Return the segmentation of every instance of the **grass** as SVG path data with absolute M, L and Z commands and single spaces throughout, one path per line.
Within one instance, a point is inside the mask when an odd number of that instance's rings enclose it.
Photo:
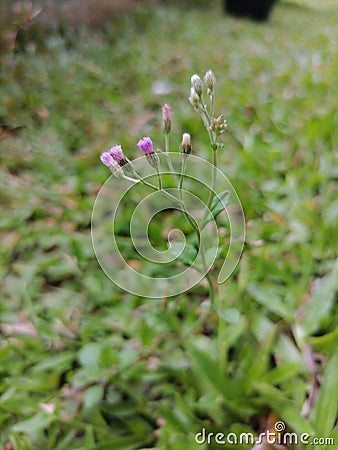
M 338 70 L 336 18 L 331 9 L 314 9 L 288 4 L 278 5 L 270 22 L 264 25 L 222 17 L 216 4 L 207 11 L 162 7 L 144 8 L 105 25 L 101 33 L 84 30 L 74 34 L 46 36 L 43 49 L 32 43 L 23 52 L 2 54 L 0 94 L 1 144 L 1 264 L 0 431 L 1 448 L 30 449 L 171 449 L 220 448 L 215 444 L 198 445 L 193 438 L 204 427 L 209 432 L 260 433 L 272 417 L 286 422 L 289 431 L 338 440 L 335 424 L 337 398 L 337 236 L 337 102 Z M 207 156 L 207 138 L 188 101 L 190 74 L 203 73 L 211 67 L 217 75 L 217 110 L 225 113 L 230 128 L 219 163 L 239 194 L 246 214 L 247 228 L 246 248 L 235 274 L 219 290 L 219 321 L 223 323 L 225 368 L 221 371 L 217 363 L 217 317 L 192 334 L 186 335 L 205 307 L 207 292 L 203 285 L 169 301 L 146 300 L 120 291 L 105 277 L 94 256 L 90 235 L 91 213 L 95 197 L 108 175 L 98 158 L 101 151 L 121 142 L 130 157 L 137 157 L 136 141 L 147 134 L 160 146 L 160 108 L 165 101 L 175 110 L 172 142 L 179 144 L 182 131 L 192 134 L 194 154 Z M 165 96 L 154 93 L 154 82 L 164 82 L 169 91 Z M 303 448 L 322 450 L 333 446 L 312 444 Z M 228 445 L 228 448 L 250 449 L 251 445 Z M 170 229 L 175 218 L 167 217 L 164 225 Z M 155 224 L 154 235 L 161 235 Z

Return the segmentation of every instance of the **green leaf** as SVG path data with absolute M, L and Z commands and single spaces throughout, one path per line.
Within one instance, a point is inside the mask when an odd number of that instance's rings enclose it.
M 307 433 L 313 435 L 315 434 L 314 428 L 311 425 L 308 420 L 302 417 L 298 408 L 289 404 L 291 403 L 288 401 L 287 403 L 275 405 L 276 410 L 284 422 L 292 429 L 300 435 L 303 433 Z
M 37 372 L 42 371 L 49 370 L 57 368 L 60 371 L 64 370 L 65 368 L 69 366 L 70 363 L 75 357 L 73 353 L 69 351 L 58 354 L 54 355 L 53 355 L 45 359 L 35 366 L 34 366 L 33 370 Z
M 92 425 L 88 425 L 86 428 L 86 432 L 85 443 L 86 449 L 93 448 L 95 448 L 95 435 L 94 428 Z
M 275 405 L 274 404 L 287 401 L 287 398 L 285 394 L 279 389 L 269 384 L 258 381 L 254 381 L 253 380 L 252 385 L 256 391 L 258 391 L 271 406 Z
M 40 411 L 31 418 L 16 424 L 12 428 L 14 431 L 21 432 L 33 435 L 37 434 L 45 428 L 48 427 L 55 417 Z
M 85 391 L 83 398 L 84 405 L 86 409 L 90 409 L 91 408 L 100 402 L 103 396 L 104 391 L 102 386 L 97 385 L 89 388 Z
M 257 302 L 266 307 L 267 310 L 279 315 L 281 318 L 288 319 L 292 318 L 290 310 L 280 297 L 280 292 L 273 286 L 267 286 L 263 284 L 256 283 L 252 282 L 254 283 L 249 284 L 247 288 L 248 293 L 254 298 Z
M 213 217 L 215 218 L 225 209 L 229 202 L 230 195 L 230 191 L 229 190 L 225 190 L 215 196 L 212 201 L 210 209 L 211 212 Z
M 308 340 L 309 344 L 317 351 L 325 351 L 329 353 L 333 353 L 331 352 L 337 347 L 338 337 L 338 328 L 330 333 L 326 334 L 322 336 L 309 337 Z
M 84 366 L 97 366 L 99 363 L 99 359 L 102 345 L 97 343 L 92 343 L 90 342 L 83 346 L 80 350 L 78 354 L 78 359 L 81 365 Z
M 330 273 L 320 280 L 319 284 L 312 294 L 309 300 L 304 304 L 302 317 L 300 323 L 304 333 L 307 336 L 313 334 L 321 327 L 323 320 L 330 315 L 330 312 L 334 304 L 337 286 L 338 270 L 338 264 L 337 262 L 333 269 Z
M 262 377 L 262 381 L 266 383 L 274 384 L 278 384 L 283 383 L 293 378 L 302 371 L 299 365 L 294 363 L 285 363 L 269 371 Z
M 219 367 L 216 361 L 212 359 L 208 353 L 190 344 L 187 349 L 191 363 L 191 367 L 196 384 L 199 386 L 202 396 L 211 392 L 221 394 L 224 402 L 228 408 L 241 416 L 246 417 L 250 416 L 253 411 L 251 406 L 241 395 L 241 387 L 234 384 L 228 375 L 220 371 Z
M 338 395 L 338 351 L 337 349 L 329 361 L 326 367 L 318 398 L 311 415 L 310 419 L 316 430 L 318 436 L 327 437 L 330 433 L 334 426 L 337 415 Z
M 191 266 L 193 264 L 196 259 L 198 252 L 196 248 L 190 244 L 185 243 L 183 250 L 184 251 L 181 251 L 182 247 L 182 243 L 171 243 L 170 250 L 177 258 L 182 263 L 187 266 Z

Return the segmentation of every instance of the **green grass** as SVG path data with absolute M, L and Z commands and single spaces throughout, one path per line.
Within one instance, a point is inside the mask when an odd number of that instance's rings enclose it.
M 172 449 L 219 448 L 195 443 L 194 436 L 204 427 L 210 432 L 260 432 L 270 414 L 285 422 L 291 431 L 338 439 L 334 426 L 338 390 L 337 381 L 337 221 L 338 63 L 336 15 L 330 10 L 280 4 L 266 26 L 221 16 L 216 5 L 205 11 L 164 7 L 141 9 L 106 26 L 100 34 L 84 30 L 75 35 L 46 37 L 44 50 L 28 46 L 25 52 L 2 55 L 0 94 L 1 144 L 1 256 L 0 433 L 1 446 L 11 441 L 16 449 Z M 139 155 L 135 144 L 141 136 L 151 135 L 157 145 L 161 145 L 160 108 L 165 101 L 174 109 L 173 143 L 178 147 L 182 131 L 192 134 L 194 154 L 207 156 L 207 136 L 187 100 L 190 75 L 212 68 L 217 76 L 217 110 L 225 113 L 229 126 L 220 160 L 221 169 L 229 176 L 241 199 L 247 220 L 247 236 L 244 254 L 234 275 L 219 290 L 219 314 L 192 335 L 185 335 L 204 310 L 207 293 L 204 285 L 167 302 L 136 298 L 115 288 L 100 269 L 91 246 L 90 225 L 93 202 L 108 173 L 99 161 L 99 153 L 120 142 L 131 158 Z M 305 362 L 314 361 L 321 388 L 305 420 L 300 411 L 315 380 Z M 222 372 L 217 363 L 217 321 L 223 322 L 225 367 Z M 171 89 L 164 97 L 151 91 L 155 81 L 165 81 Z M 309 445 L 303 448 L 323 450 L 333 446 Z M 250 445 L 230 446 L 226 448 L 249 449 Z

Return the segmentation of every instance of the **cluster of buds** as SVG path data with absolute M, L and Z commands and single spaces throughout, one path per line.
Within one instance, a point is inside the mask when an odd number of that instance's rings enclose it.
M 216 118 L 211 118 L 211 123 L 209 127 L 209 130 L 213 132 L 218 136 L 224 133 L 227 127 L 227 122 L 223 114 L 221 114 Z
M 123 166 L 129 163 L 129 168 L 133 173 L 131 163 L 124 154 L 121 145 L 115 145 L 108 151 L 101 154 L 100 158 L 102 163 L 108 167 L 112 171 L 114 176 L 121 177 L 125 177 Z M 159 163 L 159 158 L 153 147 L 153 143 L 150 137 L 144 137 L 137 142 L 137 146 L 145 155 L 149 164 L 158 169 Z M 164 104 L 162 108 L 162 125 L 164 133 L 167 135 L 171 132 L 172 109 L 168 104 Z M 183 147 L 187 150 L 189 147 Z M 188 135 L 190 141 L 190 136 Z M 191 145 L 190 150 L 191 152 Z
M 213 95 L 216 82 L 216 78 L 214 74 L 210 69 L 205 74 L 203 82 L 199 75 L 195 74 L 191 77 L 191 82 L 190 95 L 189 100 L 192 105 L 196 111 L 200 111 L 204 106 L 202 98 L 203 93 L 205 89 L 209 97 Z
M 129 162 L 125 156 L 122 149 L 121 145 L 116 145 L 111 148 L 108 152 L 103 152 L 100 157 L 102 163 L 108 167 L 112 171 L 115 176 L 119 177 L 123 177 L 123 172 L 122 167 Z
M 204 121 L 210 132 L 214 133 L 216 137 L 224 133 L 227 127 L 227 122 L 222 114 L 217 117 L 213 117 L 213 106 L 209 115 L 203 102 L 203 93 L 206 93 L 210 98 L 212 106 L 213 104 L 213 98 L 216 82 L 216 77 L 212 71 L 208 70 L 205 74 L 203 80 L 196 74 L 191 77 L 191 84 L 189 100 L 195 110 L 201 112 Z M 101 161 L 112 171 L 115 176 L 121 177 L 125 176 L 123 170 L 123 166 L 130 162 L 123 153 L 121 145 L 115 145 L 107 152 L 101 153 Z M 144 137 L 137 142 L 137 146 L 145 155 L 149 164 L 158 170 L 159 164 L 159 158 L 153 147 L 153 143 L 150 137 Z M 167 104 L 162 105 L 162 128 L 165 135 L 166 151 L 167 151 L 168 136 L 171 130 L 172 124 L 172 108 Z M 190 134 L 184 132 L 180 146 L 180 152 L 185 155 L 189 155 L 192 150 Z M 132 166 L 130 169 L 133 171 Z
M 130 166 L 132 164 L 124 154 L 121 145 L 115 145 L 107 152 L 103 152 L 100 157 L 102 163 L 108 167 L 112 171 L 114 176 L 120 177 L 124 176 L 123 168 L 128 162 Z M 154 167 L 158 167 L 159 161 L 158 156 L 154 150 L 152 141 L 150 137 L 144 137 L 138 141 L 137 147 L 144 153 L 147 158 L 148 162 Z

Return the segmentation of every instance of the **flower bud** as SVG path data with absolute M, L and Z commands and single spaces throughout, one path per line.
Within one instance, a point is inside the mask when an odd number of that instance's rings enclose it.
M 182 141 L 180 145 L 180 149 L 181 153 L 186 154 L 190 154 L 192 150 L 190 134 L 186 133 L 184 133 L 182 137 Z
M 169 134 L 171 130 L 172 108 L 169 105 L 165 104 L 164 104 L 162 108 L 162 123 L 163 129 L 166 134 Z
M 154 167 L 157 167 L 159 163 L 159 159 L 157 154 L 156 154 L 154 150 L 152 141 L 150 137 L 144 137 L 138 141 L 137 147 L 146 155 L 148 163 Z
M 121 145 L 115 145 L 117 146 L 113 146 L 109 151 L 109 155 L 121 166 L 125 165 L 128 161 L 123 152 Z
M 100 157 L 101 162 L 109 168 L 112 169 L 114 169 L 118 164 L 108 152 L 103 152 Z
M 209 127 L 209 130 L 214 132 L 217 134 L 215 135 L 220 135 L 224 133 L 227 127 L 227 122 L 225 118 L 224 120 L 224 116 L 225 115 L 221 114 L 216 118 L 212 118 L 211 123 Z
M 208 96 L 209 95 L 211 95 L 214 91 L 215 86 L 216 82 L 216 78 L 212 70 L 208 70 L 205 75 L 204 78 L 204 83 L 207 89 Z
M 123 177 L 124 175 L 123 171 L 120 167 L 119 164 L 113 157 L 109 152 L 103 152 L 100 157 L 102 163 L 108 167 L 112 172 L 114 176 L 119 177 Z
M 196 74 L 194 74 L 191 78 L 191 85 L 194 89 L 198 96 L 201 96 L 203 92 L 203 83 L 200 77 Z
M 189 100 L 195 110 L 195 111 L 199 111 L 200 106 L 201 102 L 200 103 L 200 98 L 193 87 L 191 87 L 190 91 L 190 95 Z

